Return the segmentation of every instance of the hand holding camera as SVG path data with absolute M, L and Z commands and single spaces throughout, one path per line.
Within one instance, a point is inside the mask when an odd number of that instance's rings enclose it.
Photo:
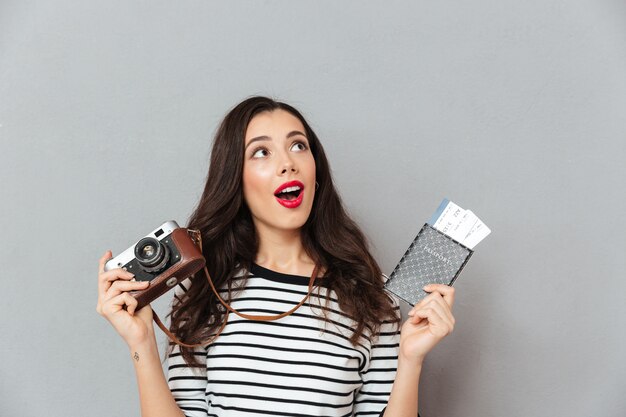
M 205 260 L 198 246 L 199 239 L 198 232 L 180 228 L 175 221 L 167 221 L 114 258 L 110 258 L 111 254 L 107 251 L 100 261 L 98 292 L 99 293 L 97 309 L 98 313 L 107 318 L 128 344 L 141 343 L 154 334 L 150 323 L 153 317 L 152 310 L 144 307 L 186 278 L 204 267 Z
M 129 291 L 138 291 L 145 290 L 149 285 L 149 281 L 133 281 L 133 274 L 121 268 L 116 268 L 105 272 L 105 262 L 111 258 L 111 252 L 107 251 L 100 259 L 99 263 L 97 312 L 108 320 L 129 346 L 135 346 L 144 342 L 154 333 L 151 323 L 152 319 L 152 311 L 149 307 L 136 312 L 138 303 L 137 299 L 131 296 Z

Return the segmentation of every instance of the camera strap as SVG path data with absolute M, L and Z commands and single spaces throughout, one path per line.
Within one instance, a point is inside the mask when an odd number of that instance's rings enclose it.
M 246 319 L 258 321 L 271 321 L 280 319 L 291 314 L 296 311 L 299 307 L 303 305 L 310 296 L 312 292 L 315 280 L 319 271 L 319 267 L 316 265 L 309 281 L 308 291 L 305 297 L 295 306 L 290 310 L 277 315 L 264 316 L 256 315 L 250 315 L 239 312 L 233 308 L 220 297 L 205 266 L 204 270 L 211 287 L 214 293 L 220 302 L 228 311 Z
M 231 312 L 245 319 L 259 321 L 273 321 L 287 316 L 293 313 L 305 303 L 312 293 L 315 281 L 319 272 L 319 265 L 316 264 L 311 275 L 308 286 L 308 291 L 304 298 L 295 306 L 291 309 L 280 314 L 267 316 L 253 315 L 242 313 L 236 310 L 223 300 L 216 289 L 212 279 L 206 267 L 203 268 L 207 279 L 214 293 L 219 301 L 226 309 L 223 322 L 215 335 L 205 341 L 194 344 L 189 344 L 181 342 L 163 323 L 153 309 L 153 319 L 159 328 L 175 343 L 182 346 L 193 348 L 207 345 L 213 342 L 221 333 L 225 327 L 228 317 Z M 189 234 L 193 241 L 199 248 L 202 253 L 202 241 L 201 232 L 197 230 L 188 229 Z

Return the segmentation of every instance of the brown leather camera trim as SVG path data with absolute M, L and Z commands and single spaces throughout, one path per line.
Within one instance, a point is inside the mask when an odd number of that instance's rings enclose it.
M 199 248 L 195 245 L 186 228 L 176 228 L 171 234 L 171 239 L 178 250 L 180 254 L 181 258 L 175 265 L 168 269 L 162 274 L 150 281 L 150 286 L 144 290 L 140 291 L 131 291 L 130 294 L 138 300 L 137 310 L 148 304 L 174 287 L 186 278 L 194 274 L 205 266 L 205 260 Z

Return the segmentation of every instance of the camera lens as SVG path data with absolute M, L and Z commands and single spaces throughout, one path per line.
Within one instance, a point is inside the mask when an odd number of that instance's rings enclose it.
M 169 260 L 169 248 L 156 239 L 151 237 L 145 237 L 138 242 L 135 247 L 135 256 L 139 264 L 146 272 L 153 273 L 161 271 L 167 264 Z

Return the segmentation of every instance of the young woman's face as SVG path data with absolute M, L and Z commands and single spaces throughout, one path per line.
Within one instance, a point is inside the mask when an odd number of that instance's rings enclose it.
M 287 111 L 279 109 L 274 111 L 258 113 L 250 122 L 245 133 L 245 143 L 243 173 L 243 186 L 244 198 L 250 210 L 257 229 L 260 227 L 285 230 L 292 230 L 301 228 L 308 218 L 311 210 L 315 193 L 315 182 L 316 174 L 315 163 L 303 125 L 300 120 Z

